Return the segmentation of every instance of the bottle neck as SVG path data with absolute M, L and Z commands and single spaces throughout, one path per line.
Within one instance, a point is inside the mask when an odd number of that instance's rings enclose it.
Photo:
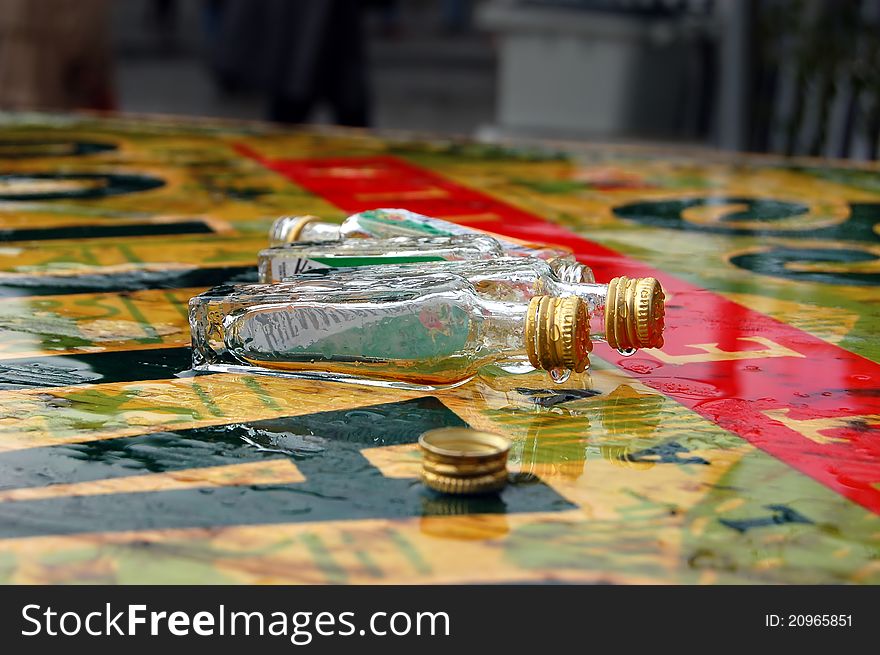
M 478 297 L 476 305 L 482 319 L 482 343 L 491 352 L 501 353 L 505 356 L 526 356 L 525 335 L 525 322 L 528 305 L 523 303 L 491 300 Z
M 605 317 L 605 309 L 608 293 L 608 285 L 594 283 L 590 284 L 578 284 L 566 282 L 553 278 L 546 281 L 544 294 L 561 297 L 566 296 L 576 296 L 582 299 L 586 305 L 590 323 L 590 332 L 593 340 L 603 340 L 606 332 Z
M 302 241 L 335 241 L 341 238 L 340 226 L 332 223 L 316 222 L 312 222 L 303 226 L 300 232 L 297 240 Z

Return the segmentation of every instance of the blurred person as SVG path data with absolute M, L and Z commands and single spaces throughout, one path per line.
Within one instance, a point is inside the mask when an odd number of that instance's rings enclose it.
M 158 31 L 165 33 L 172 34 L 177 30 L 178 10 L 178 5 L 177 0 L 153 0 L 149 9 L 152 21 Z
M 215 28 L 212 41 L 213 66 L 222 88 L 260 87 L 269 93 L 268 119 L 280 122 L 302 123 L 307 121 L 316 107 L 322 103 L 329 105 L 335 124 L 359 127 L 369 124 L 369 94 L 366 64 L 365 31 L 362 2 L 358 0 L 302 0 L 295 2 L 283 0 L 214 0 L 207 5 Z
M 178 39 L 179 9 L 177 0 L 152 0 L 147 9 L 147 23 L 155 32 L 159 38 L 161 51 L 166 54 L 173 53 L 179 49 Z
M 382 36 L 387 39 L 399 39 L 402 35 L 401 12 L 398 0 L 370 0 L 367 5 L 378 15 L 380 32 Z
M 79 108 L 109 110 L 115 107 L 112 79 L 112 59 L 109 34 L 109 0 L 0 0 L 0 109 L 34 109 L 67 110 Z
M 467 31 L 469 27 L 471 11 L 470 2 L 467 0 L 442 0 L 443 27 L 445 32 L 452 35 L 461 33 Z

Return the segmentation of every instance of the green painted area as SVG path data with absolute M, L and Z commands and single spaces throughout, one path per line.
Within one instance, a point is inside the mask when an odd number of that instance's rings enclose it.
M 880 569 L 875 565 L 880 558 L 880 518 L 761 451 L 749 452 L 718 481 L 700 503 L 688 511 L 682 555 L 689 568 L 700 571 L 717 571 L 722 582 L 740 580 L 745 576 L 755 582 L 809 584 L 880 583 Z
M 94 345 L 93 340 L 85 336 L 79 328 L 77 321 L 56 311 L 63 307 L 63 302 L 50 299 L 38 299 L 27 302 L 24 307 L 17 301 L 0 303 L 0 335 L 8 342 L 20 344 L 15 349 L 30 351 L 35 349 L 62 350 Z
M 214 400 L 201 386 L 194 382 L 191 387 L 208 410 L 212 416 L 223 417 L 224 413 L 217 403 Z
M 729 260 L 733 264 L 760 274 L 799 280 L 813 281 L 827 284 L 857 286 L 880 286 L 880 272 L 849 272 L 833 270 L 800 270 L 791 267 L 801 264 L 847 264 L 873 262 L 880 260 L 880 256 L 864 250 L 832 248 L 794 248 L 777 246 L 756 252 L 737 255 Z
M 54 401 L 57 410 L 49 410 L 46 414 L 46 424 L 49 433 L 58 437 L 75 435 L 80 432 L 89 433 L 100 430 L 109 430 L 126 427 L 127 423 L 120 417 L 120 409 L 129 402 L 141 398 L 141 392 L 135 387 L 116 392 L 106 392 L 96 388 L 85 388 L 66 394 Z M 169 415 L 167 421 L 171 423 L 197 420 L 204 417 L 198 412 L 184 407 L 164 404 L 157 404 L 150 407 L 150 411 Z M 53 406 L 53 401 L 49 400 L 49 407 Z
M 516 179 L 511 181 L 518 185 L 543 194 L 566 194 L 579 192 L 589 187 L 585 183 L 574 180 L 538 180 Z
M 196 584 L 235 584 L 237 579 L 224 573 L 222 569 L 216 566 L 210 548 L 202 544 L 169 544 L 147 542 L 142 544 L 121 546 L 113 549 L 117 569 L 114 581 L 119 584 L 155 584 L 157 580 L 173 584 L 187 585 Z
M 527 570 L 583 571 L 593 573 L 597 581 L 605 580 L 615 573 L 657 580 L 669 580 L 675 573 L 663 564 L 664 545 L 658 536 L 664 529 L 675 529 L 675 518 L 668 505 L 645 500 L 635 508 L 627 509 L 628 516 L 615 520 L 594 519 L 576 528 L 562 521 L 535 522 L 513 530 L 504 544 L 504 557 L 517 567 Z M 696 575 L 685 575 L 675 580 L 681 582 L 693 582 Z
M 665 272 L 712 291 L 726 293 L 747 294 L 786 301 L 803 306 L 804 311 L 785 320 L 804 330 L 825 338 L 838 333 L 839 325 L 836 318 L 822 319 L 823 308 L 842 310 L 858 318 L 856 324 L 844 334 L 839 342 L 840 346 L 880 363 L 880 341 L 876 340 L 877 327 L 880 323 L 880 305 L 864 301 L 860 296 L 842 291 L 843 286 L 804 279 L 794 280 L 790 278 L 759 274 L 736 266 L 728 261 L 729 257 L 777 244 L 782 247 L 799 249 L 798 241 L 788 238 L 764 239 L 758 245 L 753 237 L 720 235 L 694 232 L 680 232 L 678 237 L 670 238 L 670 230 L 622 224 L 617 227 L 594 232 L 587 236 L 606 246 L 647 262 Z
M 13 584 L 15 581 L 13 577 L 17 568 L 17 561 L 14 553 L 6 551 L 0 551 L 0 584 Z
M 350 532 L 346 531 L 340 533 L 344 542 L 367 572 L 372 577 L 378 580 L 384 577 L 383 571 L 376 563 L 368 551 L 359 546 L 356 536 Z
M 800 167 L 794 166 L 792 170 L 825 180 L 848 186 L 860 190 L 880 194 L 880 174 L 875 170 L 862 170 L 854 168 L 833 168 Z
M 318 535 L 313 533 L 302 534 L 301 541 L 306 547 L 316 563 L 319 569 L 324 574 L 327 583 L 334 584 L 344 584 L 347 580 L 347 576 L 344 570 L 334 559 Z
M 7 389 L 53 387 L 64 387 L 82 384 L 159 380 L 173 378 L 175 374 L 188 369 L 191 364 L 190 348 L 177 347 L 124 351 L 110 351 L 23 357 L 3 360 L 0 364 L 0 388 Z
M 117 245 L 118 250 L 123 254 L 128 262 L 135 263 L 142 263 L 142 260 L 125 244 L 121 243 Z
M 397 530 L 392 527 L 387 530 L 387 534 L 401 553 L 415 570 L 417 572 L 421 574 L 426 575 L 431 573 L 431 568 L 416 548 Z
M 165 184 L 163 179 L 144 174 L 98 173 L 85 172 L 75 173 L 49 172 L 16 172 L 0 174 L 0 182 L 5 190 L 0 192 L 0 200 L 16 202 L 23 201 L 36 201 L 82 199 L 90 199 L 148 191 L 161 187 Z M 54 182 L 83 183 L 79 188 L 41 191 L 36 190 L 28 191 L 28 186 Z
M 392 519 L 459 514 L 499 514 L 571 510 L 573 506 L 544 484 L 510 485 L 502 494 L 452 499 L 426 491 L 414 478 L 387 477 L 366 458 L 365 449 L 416 443 L 419 434 L 432 428 L 465 426 L 462 420 L 432 396 L 350 409 L 159 432 L 80 443 L 46 446 L 0 453 L 0 467 L 13 471 L 3 483 L 18 488 L 33 488 L 55 483 L 87 483 L 114 478 L 120 483 L 127 477 L 291 458 L 303 477 L 303 481 L 180 489 L 163 489 L 76 496 L 62 495 L 45 499 L 0 503 L 0 538 L 186 528 L 332 522 L 349 520 Z M 240 549 L 235 542 L 225 551 L 221 534 L 205 543 L 184 546 L 175 538 L 157 551 L 157 560 L 167 554 L 181 560 L 254 558 L 303 543 L 326 575 L 341 582 L 341 563 L 332 558 L 319 530 L 306 530 L 297 542 L 280 543 L 291 536 L 270 540 L 268 546 Z M 425 572 L 429 567 L 411 543 L 390 528 L 380 528 L 416 571 Z
M 280 410 L 281 406 L 277 403 L 270 393 L 260 385 L 259 381 L 255 377 L 249 376 L 243 376 L 242 379 L 243 383 L 255 394 L 266 407 L 275 410 Z

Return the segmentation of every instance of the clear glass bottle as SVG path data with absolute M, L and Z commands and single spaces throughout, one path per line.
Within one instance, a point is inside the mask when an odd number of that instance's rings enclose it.
M 591 338 L 595 341 L 606 341 L 626 355 L 635 349 L 661 347 L 663 343 L 665 297 L 659 282 L 653 278 L 630 278 L 623 276 L 615 278 L 608 284 L 581 283 L 582 275 L 577 265 L 570 265 L 555 272 L 548 262 L 534 258 L 518 257 L 507 257 L 490 260 L 476 261 L 445 261 L 419 265 L 411 264 L 383 266 L 382 275 L 390 279 L 395 278 L 405 283 L 421 276 L 442 273 L 462 276 L 472 284 L 478 294 L 488 299 L 515 302 L 528 302 L 533 296 L 546 295 L 558 297 L 577 296 L 585 302 L 590 322 Z M 364 268 L 357 271 L 340 269 L 328 272 L 332 276 L 344 279 L 364 275 Z M 261 278 L 262 282 L 282 281 Z
M 193 347 L 193 369 L 200 370 L 277 374 L 424 389 L 455 386 L 472 378 L 483 365 L 524 363 L 550 371 L 555 379 L 565 379 L 567 371 L 582 371 L 589 365 L 589 324 L 583 301 L 574 296 L 562 299 L 539 295 L 528 302 L 491 301 L 479 296 L 467 279 L 445 273 L 420 276 L 403 284 L 381 273 L 382 267 L 375 267 L 369 274 L 342 279 L 331 276 L 304 276 L 296 281 L 270 285 L 219 286 L 190 300 L 189 313 Z
M 500 244 L 489 236 L 469 234 L 456 236 L 426 237 L 400 237 L 328 242 L 300 242 L 264 249 L 258 255 L 258 266 L 259 280 L 266 283 L 279 281 L 287 277 L 318 269 L 358 267 L 371 265 L 416 263 L 495 258 L 504 255 Z
M 405 209 L 381 208 L 357 213 L 348 217 L 340 224 L 321 222 L 319 217 L 309 215 L 299 216 L 284 216 L 276 219 L 269 231 L 270 245 L 276 246 L 296 241 L 329 241 L 356 238 L 385 238 L 397 236 L 440 236 L 474 234 L 482 234 L 482 232 L 444 220 L 415 213 Z M 526 243 L 498 235 L 492 234 L 510 256 L 527 256 L 556 261 L 557 266 L 577 262 L 571 252 L 561 248 Z M 583 282 L 593 282 L 592 271 L 585 266 Z

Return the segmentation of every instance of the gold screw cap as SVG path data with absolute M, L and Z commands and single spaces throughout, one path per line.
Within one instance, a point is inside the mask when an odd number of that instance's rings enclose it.
M 492 493 L 501 489 L 507 484 L 507 472 L 506 465 L 510 444 L 508 440 L 498 435 L 466 428 L 440 428 L 423 433 L 418 440 L 423 458 L 421 478 L 428 487 L 442 493 L 459 495 Z
M 548 370 L 560 368 L 582 373 L 589 365 L 589 354 L 592 349 L 592 343 L 590 339 L 589 320 L 585 304 L 579 297 L 573 296 L 562 298 L 547 296 L 535 296 L 530 302 L 526 318 L 525 331 L 525 343 L 530 363 L 536 368 Z
M 605 336 L 609 345 L 622 350 L 661 347 L 663 343 L 665 304 L 665 295 L 659 282 L 654 278 L 630 278 L 622 276 L 612 279 L 609 284 L 605 310 Z
M 310 223 L 321 221 L 320 217 L 312 215 L 303 215 L 299 216 L 282 216 L 274 221 L 269 231 L 269 237 L 270 245 L 275 246 L 296 242 L 299 238 L 305 226 Z

